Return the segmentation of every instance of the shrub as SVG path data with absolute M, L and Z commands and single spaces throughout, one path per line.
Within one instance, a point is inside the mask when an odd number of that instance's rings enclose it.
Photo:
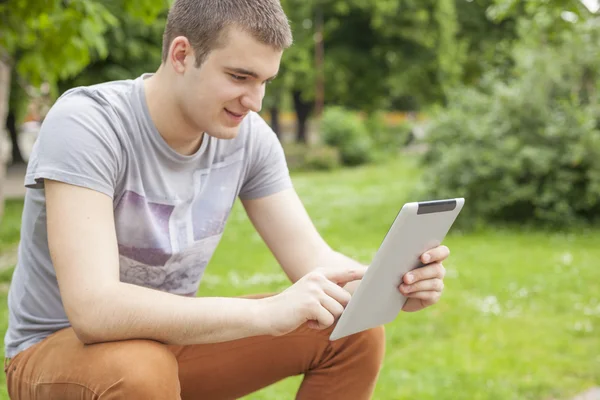
M 374 160 L 374 149 L 370 138 L 365 132 L 364 134 L 342 144 L 339 149 L 343 165 L 350 166 L 357 166 Z
M 283 146 L 287 164 L 290 170 L 299 170 L 305 168 L 305 157 L 309 147 L 304 144 L 296 143 L 283 143 Z
M 374 147 L 380 152 L 388 154 L 397 154 L 397 152 L 408 144 L 412 128 L 412 124 L 409 122 L 403 122 L 399 124 L 390 126 L 386 123 L 383 112 L 374 112 L 365 119 L 365 125 L 373 142 Z
M 364 123 L 355 113 L 344 109 L 340 107 L 328 107 L 323 114 L 321 122 L 321 138 L 326 145 L 339 148 L 342 164 L 351 166 L 363 164 L 372 160 L 373 145 Z
M 570 40 L 557 49 L 537 49 L 537 54 L 523 52 L 524 59 L 517 67 L 515 77 L 507 83 L 492 79 L 482 90 L 462 89 L 453 94 L 449 100 L 450 107 L 437 113 L 428 130 L 427 141 L 430 147 L 424 158 L 426 167 L 419 197 L 424 198 L 466 197 L 466 205 L 460 220 L 467 224 L 483 221 L 502 221 L 560 227 L 565 227 L 600 219 L 600 98 L 597 93 L 598 83 L 597 57 L 599 48 L 596 40 L 587 42 L 591 49 Z
M 329 146 L 319 146 L 308 148 L 304 158 L 304 164 L 306 169 L 315 170 L 330 170 L 338 168 L 341 164 L 341 159 L 339 150 L 337 148 Z
M 337 168 L 341 165 L 341 157 L 338 149 L 330 146 L 318 145 L 320 146 L 309 146 L 305 144 L 291 143 L 287 143 L 283 145 L 289 169 L 295 171 L 322 170 L 331 170 Z

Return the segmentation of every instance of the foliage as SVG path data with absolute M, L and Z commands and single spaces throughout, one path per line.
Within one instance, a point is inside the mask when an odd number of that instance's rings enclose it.
M 340 107 L 330 107 L 325 110 L 321 123 L 321 137 L 324 143 L 330 146 L 337 147 L 340 151 L 342 163 L 345 165 L 352 166 L 359 165 L 371 161 L 373 148 L 371 139 L 367 132 L 366 126 L 361 118 L 355 113 L 344 109 Z
M 315 94 L 315 17 L 318 10 L 324 14 L 325 66 L 325 102 L 371 112 L 381 109 L 396 108 L 415 110 L 432 103 L 445 103 L 446 92 L 463 83 L 476 82 L 489 67 L 504 66 L 507 62 L 508 51 L 516 34 L 516 21 L 520 15 L 509 12 L 488 12 L 493 6 L 500 7 L 492 0 L 463 1 L 445 0 L 381 0 L 373 2 L 358 0 L 323 0 L 312 2 L 296 0 L 283 0 L 282 4 L 290 19 L 295 38 L 295 45 L 284 54 L 278 85 L 291 90 L 300 90 L 305 101 L 313 101 Z M 273 104 L 281 91 L 273 89 L 273 94 L 267 94 L 267 104 Z
M 341 163 L 340 154 L 337 148 L 329 146 L 316 146 L 309 148 L 304 157 L 304 163 L 306 168 L 310 170 L 330 170 L 338 168 Z
M 75 73 L 89 62 L 90 52 L 95 51 L 105 55 L 108 47 L 102 37 L 103 32 L 112 24 L 117 22 L 102 3 L 78 0 L 70 2 L 53 1 L 34 1 L 12 0 L 0 4 L 0 18 L 2 19 L 3 33 L 0 37 L 0 46 L 6 53 L 23 79 L 37 86 L 44 80 L 54 81 L 59 77 Z
M 10 0 L 0 3 L 0 19 L 2 23 L 2 35 L 0 35 L 0 48 L 16 69 L 20 83 L 38 86 L 44 81 L 53 85 L 60 79 L 66 79 L 75 75 L 96 58 L 107 57 L 109 50 L 110 38 L 104 36 L 107 30 L 118 25 L 119 19 L 125 16 L 147 22 L 153 20 L 166 6 L 166 1 L 138 0 L 123 0 L 99 1 L 77 0 L 68 1 L 52 0 L 37 1 Z
M 329 107 L 325 110 L 321 124 L 321 137 L 324 143 L 331 146 L 342 147 L 345 143 L 353 140 L 357 137 L 365 134 L 366 128 L 360 117 L 355 113 L 340 107 Z
M 314 101 L 316 76 L 315 59 L 315 16 L 319 10 L 323 15 L 324 23 L 323 34 L 325 46 L 324 72 L 325 76 L 325 99 L 327 103 L 370 111 L 386 108 L 406 97 L 415 99 L 420 104 L 440 100 L 443 96 L 440 80 L 452 85 L 461 78 L 461 63 L 459 55 L 466 51 L 466 43 L 458 43 L 459 20 L 453 0 L 418 0 L 365 2 L 361 0 L 323 0 L 312 2 L 297 0 L 283 0 L 282 4 L 290 19 L 295 39 L 295 45 L 284 53 L 278 85 L 290 90 L 300 90 L 305 101 Z M 272 105 L 280 90 L 273 90 L 273 94 L 267 94 L 267 103 Z
M 478 220 L 519 223 L 537 223 L 558 227 L 600 220 L 600 115 L 599 96 L 600 72 L 597 67 L 597 60 L 600 55 L 600 29 L 596 21 L 581 24 L 574 32 L 562 32 L 559 46 L 540 48 L 533 30 L 514 51 L 516 66 L 511 81 L 504 82 L 490 75 L 481 89 L 466 88 L 453 94 L 449 108 L 439 112 L 428 131 L 429 150 L 424 160 L 428 168 L 423 184 L 422 196 L 429 198 L 464 196 L 468 202 L 461 220 L 466 223 L 473 223 Z
M 413 123 L 409 121 L 404 121 L 397 124 L 390 125 L 385 119 L 383 112 L 374 112 L 367 116 L 364 121 L 367 132 L 370 136 L 377 153 L 376 158 L 380 159 L 392 155 L 397 155 L 399 150 L 406 146 L 410 142 L 410 137 L 413 127 Z
M 335 147 L 321 144 L 313 144 L 309 145 L 302 143 L 297 143 L 284 143 L 283 146 L 286 157 L 286 161 L 289 169 L 292 171 L 327 170 L 332 170 L 338 168 L 341 164 L 341 159 L 339 150 Z
M 115 11 L 115 15 L 118 15 L 118 24 L 110 27 L 105 34 L 106 40 L 112 44 L 105 57 L 96 56 L 81 72 L 69 79 L 60 82 L 60 93 L 74 86 L 92 85 L 103 82 L 115 80 L 130 79 L 137 77 L 144 73 L 155 71 L 161 63 L 162 35 L 166 21 L 166 13 L 162 13 L 150 22 L 146 22 L 127 14 Z

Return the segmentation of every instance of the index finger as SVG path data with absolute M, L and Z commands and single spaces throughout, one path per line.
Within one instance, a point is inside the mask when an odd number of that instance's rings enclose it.
M 329 280 L 339 285 L 343 285 L 349 282 L 361 279 L 364 275 L 367 269 L 367 266 L 358 266 L 350 268 L 327 268 L 322 270 L 323 275 Z

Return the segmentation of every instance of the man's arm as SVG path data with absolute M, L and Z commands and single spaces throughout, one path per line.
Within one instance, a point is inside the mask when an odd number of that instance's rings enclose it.
M 45 180 L 49 247 L 66 313 L 78 337 L 85 343 L 90 343 L 140 338 L 145 338 L 171 344 L 211 343 L 270 333 L 270 328 L 264 318 L 260 317 L 259 300 L 231 298 L 189 298 L 120 282 L 118 249 L 115 230 L 112 201 L 108 196 L 92 190 L 57 182 Z
M 338 267 L 347 268 L 364 267 L 362 264 L 332 249 L 325 241 L 318 232 L 294 189 L 288 189 L 276 194 L 262 198 L 242 201 L 248 215 L 253 224 L 291 281 L 295 282 L 308 273 L 320 267 Z M 355 281 L 348 284 L 344 287 L 352 293 L 360 281 Z
M 243 201 L 244 206 L 253 224 L 293 283 L 316 268 L 328 267 L 359 268 L 360 263 L 330 248 L 317 231 L 294 189 L 289 189 L 273 195 L 257 199 Z M 417 311 L 435 304 L 439 299 L 444 287 L 443 280 L 445 272 L 442 262 L 449 256 L 449 249 L 443 245 L 423 253 L 421 260 L 426 266 L 404 276 L 403 282 L 398 288 L 400 292 L 409 298 L 402 310 L 409 311 Z M 348 283 L 343 287 L 349 292 L 353 294 L 360 281 L 356 280 Z

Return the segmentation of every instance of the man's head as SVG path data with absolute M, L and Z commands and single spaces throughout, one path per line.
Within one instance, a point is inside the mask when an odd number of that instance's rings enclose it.
M 186 123 L 191 127 L 217 137 L 226 138 L 235 137 L 239 124 L 247 112 L 260 110 L 266 84 L 278 71 L 283 50 L 291 45 L 292 37 L 288 21 L 278 0 L 176 0 L 170 10 L 163 39 L 162 64 L 172 78 L 174 97 Z

